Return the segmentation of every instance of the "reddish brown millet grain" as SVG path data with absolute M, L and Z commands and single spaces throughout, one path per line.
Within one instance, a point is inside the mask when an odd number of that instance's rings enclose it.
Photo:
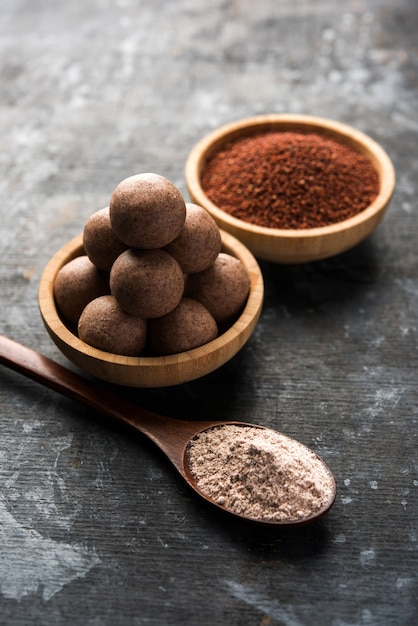
M 270 131 L 239 139 L 226 145 L 209 159 L 203 170 L 201 180 L 202 187 L 210 200 L 224 211 L 241 220 L 265 227 L 287 229 L 304 229 L 328 225 L 348 219 L 367 208 L 379 192 L 379 176 L 371 161 L 351 147 L 319 134 Z

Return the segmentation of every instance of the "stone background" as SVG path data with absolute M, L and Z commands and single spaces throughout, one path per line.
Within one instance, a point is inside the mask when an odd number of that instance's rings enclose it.
M 418 475 L 417 436 L 417 277 L 418 3 L 412 0 L 93 0 L 0 0 L 0 323 L 2 333 L 72 367 L 49 340 L 38 313 L 37 292 L 41 272 L 54 252 L 81 231 L 88 215 L 106 205 L 117 182 L 132 174 L 152 170 L 172 180 L 186 196 L 183 165 L 191 148 L 203 135 L 224 123 L 250 115 L 275 112 L 307 113 L 339 120 L 368 133 L 388 151 L 397 171 L 397 187 L 387 218 L 368 240 L 341 256 L 308 265 L 283 267 L 261 262 L 265 280 L 265 304 L 260 322 L 248 345 L 221 370 L 192 383 L 162 390 L 113 390 L 139 404 L 174 416 L 240 419 L 273 427 L 309 445 L 326 459 L 338 480 L 337 501 L 328 516 L 313 526 L 284 533 L 272 533 L 224 519 L 207 508 L 191 494 L 154 449 L 63 398 L 3 368 L 0 372 L 0 623 L 7 625 L 150 625 L 411 626 L 417 622 Z

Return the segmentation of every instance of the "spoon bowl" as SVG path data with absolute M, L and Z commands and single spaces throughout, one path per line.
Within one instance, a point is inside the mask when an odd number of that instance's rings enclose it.
M 94 410 L 102 413 L 131 428 L 152 440 L 168 458 L 189 486 L 203 499 L 224 512 L 245 520 L 262 524 L 280 527 L 299 526 L 311 522 L 327 513 L 333 504 L 336 496 L 336 486 L 334 477 L 325 462 L 305 446 L 288 437 L 283 436 L 287 441 L 296 443 L 303 453 L 311 455 L 317 465 L 321 470 L 322 478 L 326 483 L 327 489 L 320 506 L 296 519 L 273 519 L 266 517 L 256 517 L 242 513 L 214 499 L 207 490 L 201 487 L 190 465 L 190 448 L 201 434 L 213 429 L 235 426 L 256 429 L 260 432 L 276 432 L 261 426 L 240 422 L 215 420 L 211 421 L 186 421 L 162 416 L 125 401 L 96 386 L 81 376 L 33 350 L 10 339 L 0 335 L 0 363 Z

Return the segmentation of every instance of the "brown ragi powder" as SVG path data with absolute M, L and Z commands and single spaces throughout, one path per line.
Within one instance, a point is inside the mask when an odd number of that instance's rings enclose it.
M 379 175 L 370 159 L 351 147 L 326 136 L 315 133 L 283 132 L 270 131 L 240 138 L 225 145 L 210 157 L 201 174 L 202 187 L 209 199 L 222 210 L 238 219 L 264 227 L 284 229 L 301 229 L 321 227 L 343 221 L 366 209 L 379 193 Z
M 334 480 L 330 473 L 315 453 L 302 444 L 273 430 L 244 425 L 226 424 L 206 430 L 193 439 L 188 450 L 190 470 L 200 490 L 219 505 L 245 517 L 266 521 L 296 522 L 315 514 L 331 501 L 334 491 Z

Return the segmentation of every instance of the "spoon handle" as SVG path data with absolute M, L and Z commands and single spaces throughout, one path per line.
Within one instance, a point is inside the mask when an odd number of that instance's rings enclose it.
M 190 439 L 200 428 L 196 428 L 196 422 L 189 422 L 159 415 L 124 400 L 95 385 L 81 376 L 33 350 L 0 334 L 0 363 L 47 387 L 83 404 L 89 408 L 107 415 L 132 428 L 149 438 L 164 451 L 178 470 L 184 475 L 183 459 L 185 447 Z M 202 421 L 198 423 L 204 428 L 215 423 Z

